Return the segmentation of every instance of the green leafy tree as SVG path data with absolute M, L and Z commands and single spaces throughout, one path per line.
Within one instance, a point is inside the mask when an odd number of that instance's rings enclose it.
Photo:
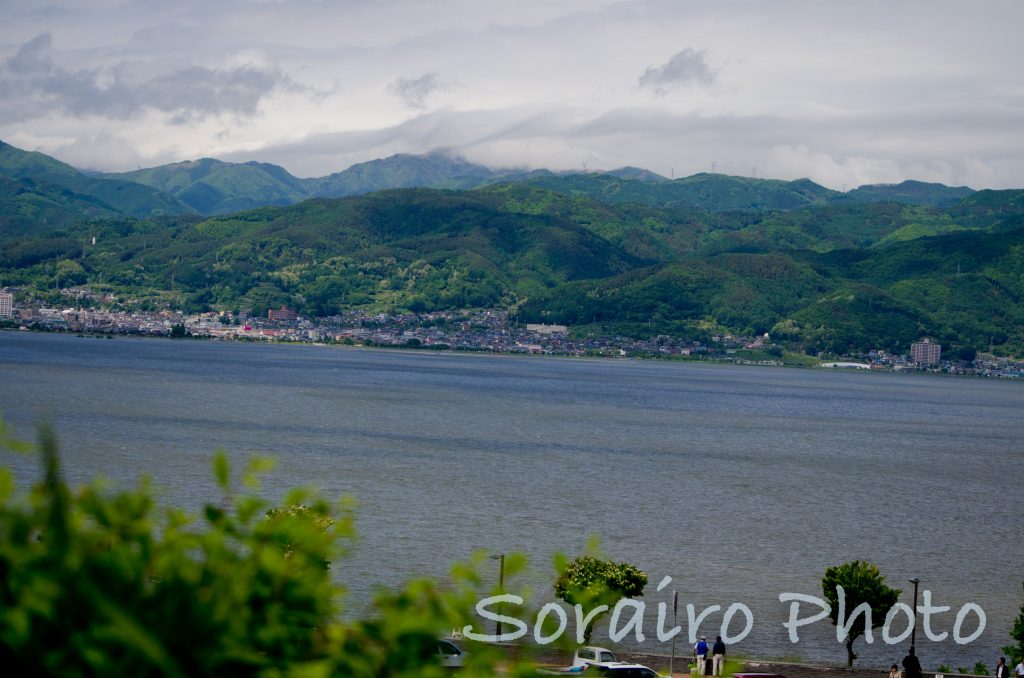
M 63 259 L 56 263 L 54 274 L 54 282 L 57 287 L 64 287 L 84 283 L 86 279 L 86 271 L 78 262 L 68 259 Z
M 881 627 L 889 610 L 897 601 L 901 591 L 887 586 L 884 577 L 876 565 L 858 560 L 832 567 L 826 569 L 822 582 L 823 595 L 831 607 L 830 617 L 834 625 L 839 623 L 839 601 L 837 585 L 844 589 L 846 614 L 848 618 L 855 609 L 865 602 L 871 609 L 871 628 Z M 854 642 L 868 630 L 866 617 L 860 614 L 849 630 L 845 643 L 849 668 L 857 657 L 853 650 Z
M 1010 665 L 1015 666 L 1024 659 L 1024 602 L 1022 602 L 1020 609 L 1011 629 L 1010 634 L 1011 638 L 1016 642 L 1012 645 L 1007 645 L 1002 648 L 1003 652 L 1008 656 Z M 1021 587 L 1024 588 L 1024 582 Z
M 344 504 L 332 504 L 302 489 L 289 492 L 279 507 L 270 507 L 257 495 L 259 476 L 270 468 L 266 459 L 251 462 L 237 488 L 226 455 L 216 456 L 214 467 L 222 498 L 206 505 L 199 518 L 168 508 L 161 521 L 147 481 L 135 489 L 113 491 L 97 482 L 73 490 L 62 480 L 54 435 L 44 430 L 41 440 L 42 480 L 27 493 L 17 491 L 10 471 L 0 466 L 0 664 L 9 675 L 251 676 L 442 676 L 437 641 L 439 634 L 475 621 L 469 613 L 481 595 L 477 564 L 457 565 L 443 588 L 427 580 L 414 581 L 399 590 L 379 592 L 370 611 L 354 621 L 342 614 L 343 588 L 332 580 L 332 567 L 354 535 L 352 514 Z M 490 645 L 478 644 L 466 656 L 466 676 L 492 675 L 503 654 Z M 27 453 L 31 446 L 11 440 L 0 420 L 0 446 Z M 510 662 L 511 676 L 534 675 L 529 667 Z
M 586 612 L 602 606 L 606 606 L 610 609 L 622 598 L 630 598 L 641 596 L 649 575 L 632 564 L 600 559 L 590 555 L 584 555 L 571 561 L 555 564 L 559 573 L 554 588 L 557 596 L 570 605 L 581 605 Z M 585 641 L 589 641 L 598 618 L 608 612 L 607 610 L 594 617 L 594 621 L 585 628 L 583 633 Z

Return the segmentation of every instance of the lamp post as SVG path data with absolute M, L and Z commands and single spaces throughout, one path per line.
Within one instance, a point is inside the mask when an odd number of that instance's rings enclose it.
M 913 621 L 911 639 L 911 647 L 912 649 L 916 647 L 917 606 L 919 578 L 915 577 L 908 581 L 914 585 L 913 612 Z
M 499 560 L 499 594 L 504 594 L 504 572 L 505 554 L 494 554 L 490 555 L 490 559 Z M 496 635 L 500 641 L 500 639 L 502 628 L 502 623 L 499 619 L 496 623 Z M 501 609 L 499 605 L 499 614 Z
M 676 637 L 678 633 L 672 635 L 672 645 L 669 670 L 669 674 L 670 676 L 674 675 L 674 662 L 676 651 Z M 674 588 L 673 593 L 673 627 L 676 627 L 678 607 L 678 592 Z

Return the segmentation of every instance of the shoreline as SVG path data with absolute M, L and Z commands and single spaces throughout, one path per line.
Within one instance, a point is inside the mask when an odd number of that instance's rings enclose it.
M 808 663 L 793 661 L 740 657 L 732 660 L 740 663 L 742 672 L 778 674 L 787 678 L 822 678 L 822 676 L 832 676 L 836 678 L 871 678 L 888 677 L 889 668 L 885 666 L 858 666 L 848 667 L 844 665 L 823 663 Z M 613 650 L 620 660 L 638 663 L 649 667 L 661 674 L 668 675 L 670 656 L 665 654 L 621 651 Z M 541 651 L 536 657 L 544 668 L 565 667 L 567 660 L 571 664 L 571 654 L 567 649 Z M 697 674 L 687 670 L 680 670 L 680 666 L 687 666 L 691 660 L 690 655 L 676 654 L 673 678 L 697 678 Z M 975 674 L 964 674 L 953 672 L 940 673 L 937 669 L 930 670 L 926 668 L 922 670 L 922 678 L 980 678 Z M 508 646 L 515 653 L 514 646 Z
M 951 373 L 927 370 L 857 369 L 797 364 L 769 364 L 753 361 L 742 362 L 724 359 L 701 359 L 647 355 L 608 356 L 596 355 L 578 355 L 500 351 L 467 348 L 441 349 L 425 346 L 345 344 L 339 342 L 305 341 L 253 338 L 233 339 L 205 336 L 174 337 L 144 333 L 84 332 L 69 330 L 11 327 L 0 327 L 0 332 L 31 333 L 72 336 L 89 339 L 138 339 L 142 340 L 159 339 L 242 344 L 247 345 L 306 346 L 350 350 L 378 350 L 410 354 L 479 356 L 483 357 L 537 359 L 556 359 L 568 361 L 586 361 L 627 364 L 631 362 L 644 362 L 670 364 L 710 366 L 732 368 L 743 367 L 788 369 L 857 374 L 909 375 L 927 377 L 977 379 L 1001 381 L 1019 381 L 1020 377 Z

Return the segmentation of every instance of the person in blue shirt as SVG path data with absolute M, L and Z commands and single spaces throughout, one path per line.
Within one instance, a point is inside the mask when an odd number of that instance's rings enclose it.
M 701 636 L 694 648 L 694 654 L 696 661 L 697 675 L 706 675 L 706 669 L 705 667 L 708 650 L 708 645 L 705 636 Z

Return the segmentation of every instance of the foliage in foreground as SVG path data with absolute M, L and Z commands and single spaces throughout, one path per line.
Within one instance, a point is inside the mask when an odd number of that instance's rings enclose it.
M 10 470 L 0 467 L 0 664 L 9 675 L 326 676 L 444 676 L 436 656 L 438 635 L 463 625 L 479 594 L 479 580 L 471 566 L 457 566 L 445 588 L 424 580 L 376 596 L 372 610 L 358 620 L 344 620 L 340 614 L 343 589 L 331 580 L 344 542 L 354 537 L 351 513 L 307 492 L 293 491 L 275 511 L 255 496 L 233 494 L 226 456 L 217 456 L 214 470 L 224 498 L 206 506 L 200 519 L 171 508 L 159 522 L 152 492 L 145 480 L 134 490 L 110 492 L 97 482 L 73 491 L 62 479 L 54 436 L 44 429 L 40 446 L 44 477 L 26 496 L 16 494 Z M 464 675 L 490 675 L 501 657 L 488 645 L 473 645 Z M 257 460 L 245 474 L 244 486 L 253 491 L 267 462 Z M 0 421 L 0 446 L 28 450 L 26 445 L 9 440 Z M 532 675 L 527 667 L 509 666 L 509 675 Z

